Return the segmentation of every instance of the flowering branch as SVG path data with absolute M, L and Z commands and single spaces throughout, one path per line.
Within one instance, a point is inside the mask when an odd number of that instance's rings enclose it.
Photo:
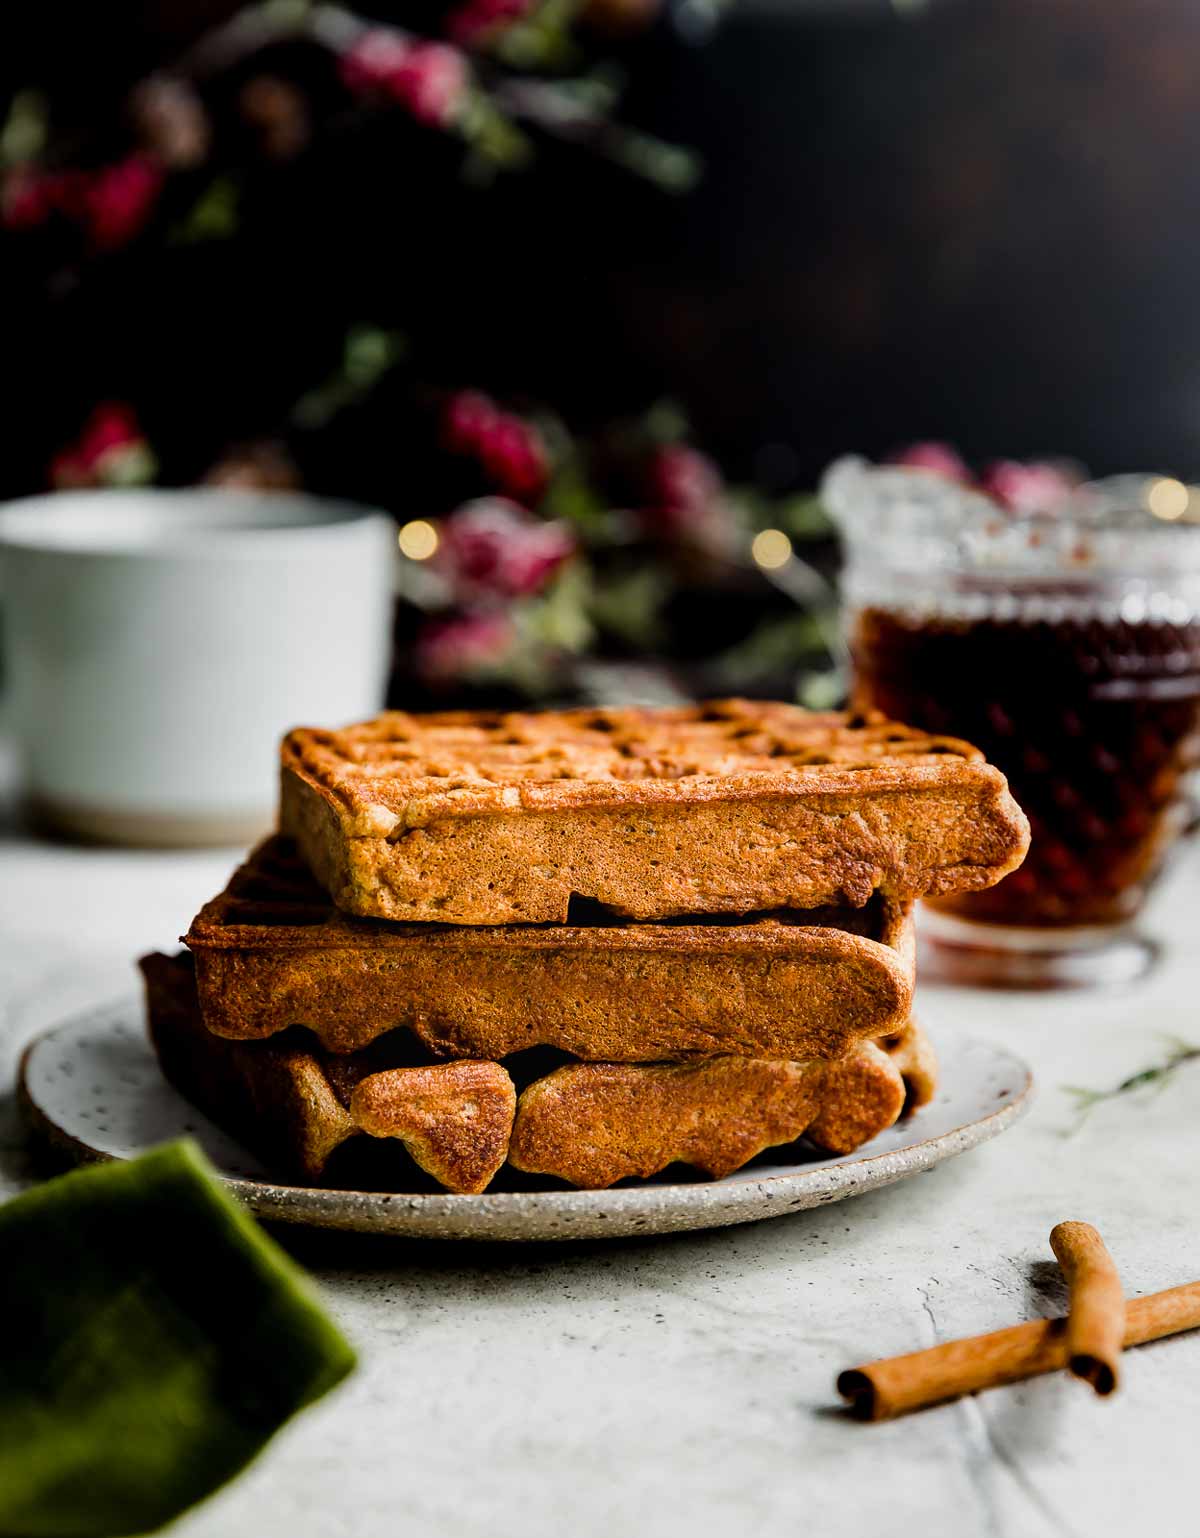
M 579 145 L 631 170 L 664 189 L 675 192 L 689 191 L 697 182 L 702 169 L 699 157 L 692 151 L 639 132 L 613 120 L 610 114 L 616 92 L 611 82 L 603 77 L 592 76 L 562 83 L 528 79 L 511 79 L 496 86 L 492 99 L 513 118 L 528 121 L 565 142 Z
M 168 173 L 205 164 L 214 138 L 197 86 L 277 44 L 305 38 L 334 57 L 347 92 L 369 107 L 398 107 L 427 128 L 456 134 L 471 148 L 463 173 L 476 182 L 499 169 L 520 167 L 531 159 L 532 145 L 517 123 L 597 153 L 668 190 L 683 190 L 695 183 L 700 167 L 692 153 L 612 121 L 618 91 L 612 81 L 595 76 L 550 81 L 502 72 L 572 55 L 552 42 L 563 37 L 576 8 L 572 0 L 463 0 L 447 17 L 449 41 L 374 23 L 341 6 L 304 0 L 267 0 L 236 13 L 181 55 L 169 72 L 148 76 L 131 94 L 128 112 L 140 144 L 119 160 L 90 170 L 58 169 L 78 155 L 78 147 L 59 146 L 57 158 L 49 153 L 49 123 L 44 101 L 35 93 L 19 92 L 0 135 L 0 225 L 12 230 L 35 230 L 59 218 L 81 229 L 92 252 L 114 251 L 141 233 L 159 203 Z M 265 76 L 247 83 L 237 103 L 267 158 L 285 159 L 309 139 L 308 102 L 291 82 Z M 175 234 L 208 238 L 231 232 L 236 222 L 237 186 L 226 171 Z

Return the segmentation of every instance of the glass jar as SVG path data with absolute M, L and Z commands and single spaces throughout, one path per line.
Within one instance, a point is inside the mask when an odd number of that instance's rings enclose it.
M 845 545 L 844 597 L 854 672 L 854 701 L 916 726 L 967 738 L 1004 771 L 1032 826 L 1032 845 L 1024 865 L 993 889 L 927 904 L 925 929 L 941 973 L 968 982 L 1030 986 L 1110 982 L 1136 976 L 1153 961 L 1153 948 L 1132 928 L 1145 897 L 1191 813 L 1189 779 L 1200 755 L 1200 522 L 1200 496 L 1162 477 L 1122 476 L 1081 486 L 1052 512 L 1014 516 L 980 493 L 924 471 L 842 459 L 827 472 L 821 491 Z

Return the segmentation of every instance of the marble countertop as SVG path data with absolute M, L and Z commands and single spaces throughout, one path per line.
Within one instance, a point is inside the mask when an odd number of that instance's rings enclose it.
M 361 1351 L 362 1367 L 348 1384 L 285 1431 L 251 1471 L 172 1530 L 182 1538 L 370 1538 L 386 1532 L 453 1538 L 642 1535 L 894 1534 L 994 1538 L 1150 1532 L 1161 1538 L 1197 1532 L 1194 1461 L 1200 1402 L 1200 1332 L 1131 1353 L 1120 1395 L 1106 1402 L 1060 1375 L 879 1426 L 853 1424 L 835 1410 L 834 1374 L 857 1362 L 1058 1310 L 1063 1300 L 1046 1238 L 1057 1219 L 1086 1218 L 1102 1228 L 1132 1293 L 1200 1277 L 1200 1064 L 1184 1066 L 1161 1091 L 1103 1104 L 1077 1132 L 1066 1084 L 1106 1088 L 1166 1055 L 1166 1034 L 1200 1041 L 1200 848 L 1191 849 L 1163 886 L 1146 921 L 1166 952 L 1154 976 L 1130 989 L 1040 996 L 922 988 L 919 1008 L 936 1041 L 958 1032 L 996 1037 L 1033 1063 L 1041 1093 L 1032 1114 L 997 1141 L 916 1178 L 849 1202 L 761 1224 L 660 1240 L 514 1247 L 437 1244 L 294 1232 L 281 1237 L 317 1277 L 331 1309 Z M 133 958 L 147 948 L 170 946 L 200 903 L 221 885 L 236 852 L 169 854 L 81 849 L 35 841 L 11 816 L 0 824 L 0 1072 L 10 1085 L 20 1047 L 35 1033 L 84 1005 L 134 989 Z M 0 1094 L 0 1197 L 21 1189 L 32 1173 L 11 1093 Z

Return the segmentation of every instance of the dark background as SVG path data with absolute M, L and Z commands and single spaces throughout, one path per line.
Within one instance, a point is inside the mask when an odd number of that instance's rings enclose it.
M 476 191 L 457 182 L 453 146 L 417 129 L 398 150 L 394 128 L 333 126 L 298 161 L 254 173 L 234 242 L 172 249 L 141 241 L 72 275 L 61 272 L 35 238 L 3 241 L 7 438 L 0 490 L 10 493 L 43 485 L 47 459 L 99 397 L 134 400 L 171 481 L 198 476 L 228 442 L 274 430 L 295 398 L 332 367 L 349 321 L 395 325 L 409 337 L 428 379 L 546 401 L 583 426 L 672 394 L 688 407 L 698 437 L 730 471 L 782 487 L 810 482 L 832 456 L 852 447 L 875 455 L 914 437 L 948 437 L 974 458 L 1054 452 L 1078 456 L 1098 471 L 1151 466 L 1188 474 L 1200 468 L 1200 317 L 1192 297 L 1200 258 L 1200 7 L 1182 0 L 975 0 L 899 10 L 891 4 L 755 4 L 743 0 L 702 47 L 685 44 L 687 11 L 670 11 L 622 53 L 631 84 L 624 117 L 703 152 L 709 173 L 695 194 L 674 198 L 573 150 L 545 144 L 537 170 Z M 220 5 L 152 4 L 10 7 L 2 69 L 7 85 L 40 83 L 89 145 L 130 82 L 171 57 Z M 370 421 L 350 419 L 308 454 L 313 486 L 383 498 L 402 513 L 410 428 L 385 398 Z M 304 52 L 274 62 L 322 100 L 336 85 Z

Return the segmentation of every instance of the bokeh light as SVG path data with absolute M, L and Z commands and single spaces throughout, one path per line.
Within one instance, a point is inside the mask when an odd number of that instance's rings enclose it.
M 408 558 L 415 561 L 423 561 L 432 557 L 438 548 L 439 536 L 436 527 L 428 520 L 413 520 L 403 525 L 399 531 L 398 542 L 401 553 Z
M 1158 518 L 1169 521 L 1180 519 L 1188 509 L 1190 495 L 1188 487 L 1178 480 L 1166 476 L 1154 481 L 1147 490 L 1146 497 L 1147 504 L 1152 514 Z
M 759 566 L 768 570 L 778 569 L 786 564 L 792 557 L 792 543 L 787 534 L 777 529 L 761 530 L 754 538 L 751 547 L 752 557 Z

